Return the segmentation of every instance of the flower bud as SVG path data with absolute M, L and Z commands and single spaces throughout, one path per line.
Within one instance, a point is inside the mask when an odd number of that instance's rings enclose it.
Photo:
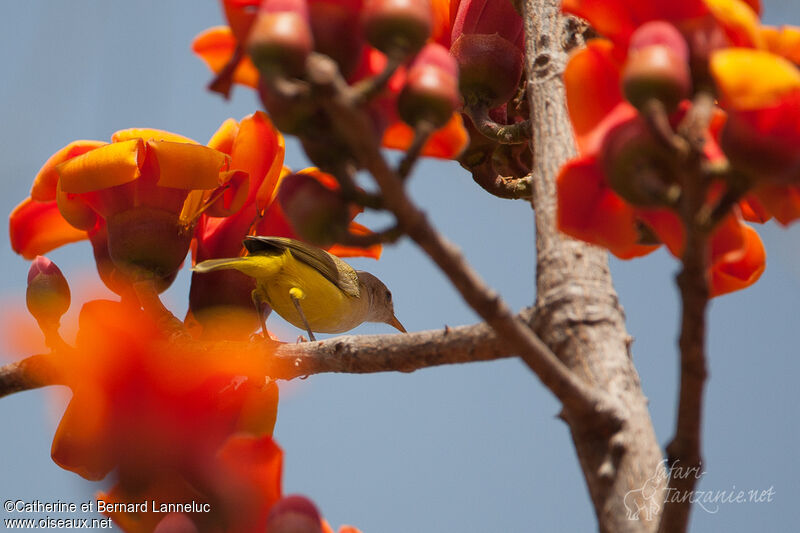
M 36 256 L 30 267 L 27 280 L 26 302 L 28 310 L 38 322 L 57 323 L 62 315 L 67 311 L 70 305 L 71 296 L 68 284 L 60 269 L 50 260 L 43 256 Z
M 302 135 L 308 128 L 313 126 L 318 109 L 315 103 L 308 98 L 300 97 L 296 98 L 279 94 L 270 90 L 266 82 L 262 79 L 259 83 L 259 95 L 262 103 L 269 114 L 271 120 L 275 127 L 282 132 L 294 135 Z
M 307 15 L 297 11 L 269 11 L 261 10 L 257 15 L 247 41 L 247 50 L 251 59 L 261 74 L 267 77 L 283 76 L 292 77 L 300 77 L 305 71 L 305 62 L 308 55 L 313 50 L 313 40 Z
M 459 88 L 467 105 L 484 104 L 490 108 L 504 104 L 514 96 L 517 90 L 523 69 L 523 55 L 515 45 L 497 34 L 486 35 L 482 34 L 463 34 L 452 45 L 451 52 L 458 62 L 460 75 Z
M 278 200 L 293 229 L 299 237 L 308 242 L 321 247 L 328 247 L 335 243 L 349 223 L 349 210 L 347 205 L 343 200 L 339 192 L 326 186 L 309 174 L 293 174 L 283 179 L 278 194 Z
M 689 96 L 691 88 L 691 77 L 688 63 L 684 60 L 670 47 L 662 44 L 652 44 L 633 52 L 629 56 L 622 73 L 622 81 L 623 91 L 627 100 L 640 110 L 651 100 L 657 100 L 663 103 L 668 112 L 672 112 L 682 100 Z
M 656 206 L 667 205 L 676 199 L 679 190 L 675 182 L 675 174 L 671 155 L 667 149 L 655 139 L 647 126 L 638 116 L 618 125 L 609 131 L 604 139 L 600 154 L 600 163 L 610 187 L 621 197 L 635 206 Z
M 424 45 L 431 33 L 433 24 L 433 18 L 430 2 L 426 0 L 367 0 L 362 15 L 362 22 L 368 42 L 377 49 L 389 56 L 404 58 L 415 53 Z
M 664 21 L 653 21 L 644 24 L 637 29 L 631 36 L 629 44 L 629 53 L 635 52 L 652 45 L 663 45 L 669 47 L 678 57 L 681 61 L 686 62 L 689 60 L 689 49 L 686 41 L 678 29 L 673 25 Z
M 343 2 L 339 0 L 309 0 L 309 15 L 315 50 L 333 59 L 337 64 L 342 75 L 347 79 L 355 71 L 361 59 L 365 41 L 361 30 L 359 17 L 360 11 L 360 2 Z
M 179 513 L 175 512 L 166 515 L 158 524 L 153 531 L 153 533 L 197 533 L 198 529 L 189 516 L 184 513 Z
M 431 43 L 420 52 L 408 72 L 406 83 L 398 98 L 398 111 L 402 119 L 411 126 L 416 126 L 419 122 L 426 121 L 438 128 L 447 123 L 453 112 L 461 104 L 458 88 L 458 66 L 456 61 L 442 45 Z
M 278 501 L 271 509 L 268 517 L 266 530 L 270 533 L 322 533 L 322 529 L 320 513 L 312 501 L 302 495 L 289 495 Z

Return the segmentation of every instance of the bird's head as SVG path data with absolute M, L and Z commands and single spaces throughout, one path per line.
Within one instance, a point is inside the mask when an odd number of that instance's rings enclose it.
M 357 271 L 360 284 L 367 292 L 369 300 L 370 309 L 368 321 L 373 322 L 380 322 L 388 324 L 400 331 L 406 333 L 405 329 L 395 315 L 391 291 L 376 277 L 369 273 L 361 271 Z

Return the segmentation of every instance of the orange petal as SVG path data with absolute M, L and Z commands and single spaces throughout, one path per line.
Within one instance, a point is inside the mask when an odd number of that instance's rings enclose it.
M 677 214 L 670 210 L 666 209 L 640 209 L 637 214 L 639 219 L 647 225 L 675 257 L 682 257 L 685 242 L 685 231 L 682 223 Z
M 739 201 L 739 207 L 745 220 L 749 222 L 764 223 L 771 219 L 772 215 L 755 195 L 749 193 L 744 199 Z
M 469 143 L 469 138 L 460 113 L 454 113 L 450 120 L 444 126 L 433 133 L 424 146 L 422 152 L 423 156 L 447 159 L 453 159 L 459 156 Z M 414 135 L 413 128 L 398 120 L 392 124 L 385 130 L 382 141 L 383 146 L 394 149 L 407 150 L 413 141 Z
M 800 188 L 796 186 L 777 185 L 769 184 L 762 184 L 755 189 L 753 194 L 764 207 L 767 212 L 783 225 L 787 225 L 800 217 Z
M 627 0 L 612 0 L 608 1 L 592 0 L 562 0 L 562 10 L 585 19 L 601 34 L 613 40 L 626 40 L 641 21 L 635 21 L 635 15 L 629 8 Z
M 588 154 L 599 147 L 601 137 L 608 128 L 604 125 L 612 115 L 621 112 L 632 116 L 637 112 L 629 105 L 624 103 L 620 87 L 620 60 L 615 56 L 617 52 L 609 40 L 596 39 L 589 42 L 587 47 L 572 54 L 564 72 L 564 78 L 568 109 L 578 145 L 582 154 Z
M 740 249 L 732 251 L 721 257 L 711 267 L 711 296 L 717 296 L 745 288 L 756 282 L 764 271 L 766 264 L 765 252 L 763 244 L 757 232 L 753 228 L 743 225 L 744 239 L 743 245 Z
M 738 211 L 734 211 L 723 219 L 714 230 L 710 240 L 710 245 L 711 261 L 714 262 L 719 258 L 741 249 L 744 245 L 746 236 L 744 230 L 748 227 L 742 221 L 739 215 Z
M 159 172 L 158 186 L 189 190 L 196 189 L 213 189 L 220 185 L 221 178 L 220 171 L 227 169 L 230 157 L 218 151 L 201 145 L 163 141 L 148 141 L 147 146 L 154 154 L 158 162 Z
M 187 137 L 177 134 L 158 129 L 144 128 L 129 128 L 131 129 L 120 130 L 111 135 L 112 142 L 120 142 L 137 139 L 141 139 L 145 141 L 165 141 L 181 143 L 187 143 L 198 144 L 197 142 Z
M 62 468 L 75 472 L 86 479 L 95 481 L 103 479 L 114 466 L 110 452 L 111 448 L 107 433 L 108 425 L 106 406 L 103 398 L 89 390 L 82 390 L 78 393 L 74 394 L 57 428 L 52 445 L 51 454 L 52 460 Z
M 329 252 L 340 257 L 370 257 L 374 259 L 379 259 L 382 253 L 382 245 L 378 244 L 365 248 L 348 246 L 336 244 L 328 249 Z M 369 235 L 373 233 L 370 229 L 356 222 L 350 222 L 348 229 L 351 234 L 358 235 Z
M 274 196 L 276 185 L 282 169 L 285 150 L 285 142 L 282 135 L 274 127 L 269 118 L 264 112 L 259 111 L 242 119 L 239 124 L 239 128 L 231 149 L 231 169 L 246 171 L 250 177 L 250 186 L 248 199 L 256 198 L 260 208 L 270 202 Z
M 192 49 L 208 66 L 212 72 L 217 73 L 222 71 L 234 55 L 237 46 L 237 42 L 230 28 L 226 26 L 219 26 L 207 30 L 197 36 L 192 44 Z M 248 57 L 244 57 L 239 63 L 233 73 L 233 81 L 240 84 L 254 88 L 258 88 L 259 73 Z
M 249 175 L 245 172 L 237 170 L 223 172 L 225 183 L 209 194 L 211 198 L 216 198 L 206 211 L 207 215 L 213 217 L 227 217 L 239 211 L 245 203 L 248 195 Z
M 44 202 L 37 202 L 28 197 L 12 211 L 9 220 L 10 238 L 12 249 L 27 259 L 33 259 L 38 255 L 42 255 L 62 245 L 88 238 L 87 233 L 75 228 L 66 221 L 59 211 L 56 201 Z
M 238 122 L 230 117 L 220 125 L 207 144 L 207 146 L 214 149 L 229 155 L 231 154 L 234 140 L 238 132 L 239 126 Z
M 40 169 L 35 178 L 31 191 L 31 198 L 40 202 L 50 201 L 56 199 L 56 189 L 59 177 L 56 166 L 70 159 L 107 144 L 101 141 L 81 140 L 72 142 L 51 156 Z
M 716 20 L 723 29 L 730 42 L 734 46 L 740 46 L 762 48 L 764 44 L 763 36 L 760 30 L 760 24 L 757 13 L 752 7 L 742 0 L 704 0 Z
M 773 53 L 783 57 L 796 64 L 800 65 L 800 28 L 793 26 L 784 26 L 779 29 L 772 27 L 762 27 L 761 31 L 767 50 Z
M 144 145 L 141 139 L 136 139 L 103 146 L 59 164 L 56 168 L 60 176 L 62 191 L 69 193 L 83 193 L 108 188 L 127 183 L 138 179 L 144 158 Z
M 787 60 L 768 52 L 741 48 L 730 48 L 715 52 L 712 56 L 710 64 L 711 71 L 724 104 L 737 110 L 754 110 L 778 105 L 785 96 L 800 89 L 800 69 Z
M 575 238 L 604 247 L 620 258 L 628 258 L 648 253 L 656 248 L 640 246 L 637 242 L 639 237 L 633 208 L 607 187 L 605 180 L 595 158 L 578 158 L 563 166 L 557 179 L 558 197 L 558 224 L 561 231 Z

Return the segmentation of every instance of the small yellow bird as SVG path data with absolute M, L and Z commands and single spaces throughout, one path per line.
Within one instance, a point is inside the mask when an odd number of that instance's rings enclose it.
M 391 292 L 378 278 L 366 272 L 356 270 L 337 257 L 321 249 L 293 239 L 276 237 L 248 236 L 243 243 L 249 255 L 242 257 L 206 260 L 193 267 L 193 271 L 203 273 L 226 269 L 234 269 L 256 279 L 256 287 L 252 295 L 264 332 L 267 332 L 260 302 L 266 302 L 282 317 L 296 327 L 306 329 L 311 340 L 316 340 L 312 332 L 341 333 L 352 329 L 366 321 L 387 323 L 402 332 L 406 331 L 394 314 Z

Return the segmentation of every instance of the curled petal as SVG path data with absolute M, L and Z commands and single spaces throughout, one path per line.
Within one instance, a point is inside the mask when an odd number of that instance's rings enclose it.
M 221 72 L 233 57 L 237 46 L 237 42 L 230 28 L 225 26 L 219 26 L 207 30 L 196 37 L 192 44 L 192 49 L 208 66 L 215 74 Z M 233 72 L 233 81 L 252 88 L 258 88 L 259 73 L 248 57 L 243 57 Z
M 685 242 L 685 232 L 684 227 L 680 219 L 676 213 L 667 209 L 642 209 L 637 213 L 639 219 L 646 224 L 675 257 L 682 257 Z
M 720 258 L 742 249 L 745 244 L 746 235 L 745 231 L 747 227 L 742 221 L 737 209 L 723 219 L 715 229 L 710 240 L 711 252 L 711 262 L 715 262 Z
M 787 225 L 800 217 L 800 187 L 796 186 L 778 185 L 765 183 L 760 185 L 754 190 L 753 195 L 763 207 L 766 212 L 774 217 L 779 222 L 784 225 Z
M 713 54 L 710 65 L 712 73 L 724 104 L 736 110 L 753 110 L 771 107 L 780 104 L 786 96 L 800 90 L 800 69 L 787 60 L 768 52 L 741 48 L 732 48 L 718 51 Z
M 247 173 L 239 170 L 234 170 L 223 173 L 223 179 L 225 179 L 225 183 L 209 194 L 212 202 L 206 212 L 209 216 L 216 217 L 225 217 L 230 216 L 239 211 L 245 203 L 248 192 L 249 178 Z
M 369 257 L 378 260 L 382 253 L 382 245 L 378 244 L 365 248 L 348 246 L 336 244 L 328 249 L 329 252 L 340 257 Z M 369 235 L 373 233 L 370 229 L 356 222 L 349 222 L 348 231 L 355 235 Z
M 636 110 L 624 101 L 620 87 L 620 77 L 621 65 L 618 52 L 609 40 L 596 39 L 589 42 L 587 47 L 572 54 L 564 73 L 564 79 L 568 109 L 578 145 L 581 153 L 586 154 L 597 151 L 607 130 L 621 120 L 635 116 Z
M 13 250 L 27 259 L 33 259 L 38 255 L 42 255 L 64 244 L 83 240 L 88 238 L 86 231 L 79 230 L 68 223 L 60 213 L 56 201 L 44 202 L 38 202 L 28 198 L 16 207 L 12 212 L 9 219 L 10 239 Z
M 772 218 L 772 215 L 758 198 L 754 194 L 749 194 L 744 199 L 739 202 L 739 207 L 744 219 L 749 222 L 764 223 L 768 221 Z
M 755 47 L 760 48 L 764 46 L 764 41 L 757 12 L 749 4 L 742 0 L 704 0 L 717 23 L 723 28 L 728 39 L 733 46 Z
M 196 189 L 214 189 L 220 184 L 220 172 L 226 169 L 229 164 L 230 157 L 216 150 L 201 145 L 167 141 L 147 141 L 147 147 L 155 156 L 158 163 L 159 173 L 158 186 L 189 190 Z
M 766 49 L 775 54 L 785 58 L 794 63 L 800 66 L 800 28 L 793 26 L 784 26 L 780 28 L 770 27 L 762 27 L 761 32 L 765 43 Z
M 711 296 L 717 296 L 746 288 L 758 280 L 765 269 L 766 261 L 764 246 L 757 232 L 749 226 L 743 226 L 743 244 L 741 248 L 727 253 L 714 262 L 711 269 Z
M 231 148 L 231 169 L 246 171 L 250 177 L 248 201 L 256 200 L 260 207 L 273 198 L 278 180 L 282 169 L 285 152 L 285 142 L 282 135 L 275 128 L 266 114 L 260 111 L 240 120 L 239 128 Z
M 106 145 L 64 162 L 56 167 L 60 177 L 61 190 L 68 193 L 82 193 L 104 189 L 131 182 L 139 178 L 145 155 L 144 143 L 140 138 Z
M 237 121 L 231 118 L 225 120 L 213 135 L 207 144 L 207 146 L 214 149 L 229 155 L 231 155 L 233 144 L 239 129 L 239 125 Z
M 703 16 L 709 12 L 704 0 L 679 0 L 644 2 L 640 0 L 564 0 L 562 4 L 564 11 L 586 19 L 601 34 L 616 42 L 626 43 L 632 32 L 639 26 L 646 22 L 654 20 L 664 20 L 669 22 L 676 23 Z
M 56 167 L 63 162 L 107 144 L 101 141 L 81 140 L 72 142 L 51 156 L 45 163 L 36 175 L 31 191 L 31 198 L 40 202 L 50 201 L 56 199 L 56 189 L 59 177 Z
M 118 131 L 111 135 L 112 142 L 120 142 L 137 139 L 141 139 L 145 141 L 166 141 L 180 143 L 185 143 L 198 144 L 197 142 L 187 137 L 177 134 L 162 130 L 149 128 L 131 128 Z
M 51 448 L 51 456 L 54 462 L 62 468 L 72 471 L 89 480 L 95 481 L 103 479 L 115 465 L 110 453 L 110 445 L 106 434 L 107 416 L 106 403 L 99 395 L 87 390 L 82 390 L 79 394 L 74 395 L 59 423 Z
M 561 231 L 575 238 L 604 247 L 619 257 L 628 258 L 643 255 L 654 250 L 656 246 L 643 246 L 636 244 L 639 237 L 634 209 L 607 187 L 604 177 L 595 158 L 579 158 L 571 161 L 563 167 L 557 179 L 558 197 L 557 220 Z
M 450 120 L 440 129 L 436 130 L 423 147 L 422 154 L 424 156 L 446 159 L 453 159 L 459 156 L 469 142 L 469 136 L 465 127 L 460 113 L 454 113 Z M 413 141 L 414 133 L 413 129 L 402 121 L 397 121 L 389 126 L 384 133 L 382 143 L 384 147 L 402 150 L 407 150 Z

